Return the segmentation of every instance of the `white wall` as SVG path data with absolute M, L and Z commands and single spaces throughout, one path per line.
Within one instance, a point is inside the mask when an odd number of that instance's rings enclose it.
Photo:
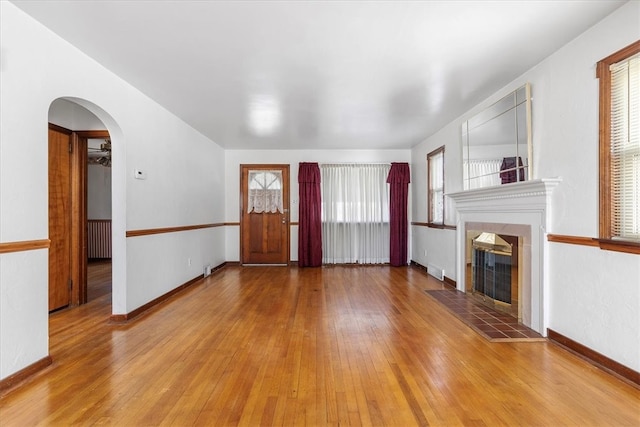
M 533 83 L 534 156 L 535 160 L 534 174 L 539 177 L 562 176 L 562 182 L 554 192 L 551 233 L 592 237 L 598 237 L 598 98 L 598 81 L 595 76 L 595 63 L 640 38 L 640 2 L 631 1 L 528 72 L 523 78 Z M 550 328 L 635 370 L 640 372 L 640 256 L 600 250 L 599 248 L 549 243 L 548 269 L 550 288 Z
M 100 165 L 93 164 L 89 164 L 87 168 L 87 219 L 111 219 L 112 202 L 111 191 L 111 168 Z
M 479 105 L 458 118 L 412 150 L 413 174 L 425 177 L 413 182 L 414 207 L 413 221 L 422 221 L 426 216 L 426 153 L 442 145 L 446 145 L 446 192 L 454 192 L 462 190 L 460 162 L 460 123 L 526 82 L 532 84 L 533 156 L 533 173 L 535 178 L 562 177 L 562 182 L 554 192 L 550 233 L 591 237 L 598 236 L 598 81 L 595 75 L 595 66 L 598 61 L 640 38 L 640 3 L 632 0 Z M 550 328 L 637 371 L 640 367 L 640 256 L 606 251 L 591 247 L 549 243 L 545 273 L 549 277 L 550 289 L 548 313 Z M 430 245 L 450 248 L 454 233 L 418 230 L 413 226 L 414 255 Z M 455 223 L 452 210 L 448 210 L 447 223 Z
M 50 106 L 48 116 L 49 122 L 70 130 L 106 130 L 105 124 L 101 120 L 88 110 L 73 102 L 61 98 L 53 101 Z
M 2 93 L 0 100 L 0 238 L 2 243 L 48 239 L 47 126 L 49 108 L 54 100 L 64 98 L 86 107 L 106 126 L 112 137 L 113 155 L 112 179 L 114 240 L 113 245 L 113 313 L 127 313 L 200 274 L 204 263 L 219 264 L 225 261 L 224 227 L 125 239 L 126 231 L 153 228 L 224 222 L 224 153 L 222 149 L 128 84 L 60 38 L 8 2 L 0 1 L 0 86 Z M 48 355 L 48 260 L 46 249 L 0 255 L 0 378 L 5 378 Z M 144 169 L 148 177 L 145 181 L 133 179 L 133 168 Z M 72 118 L 67 126 L 76 127 Z
M 225 208 L 225 222 L 240 222 L 239 202 L 240 182 L 240 164 L 290 164 L 290 185 L 291 211 L 290 222 L 298 222 L 298 201 L 299 197 L 298 180 L 298 168 L 300 162 L 337 163 L 377 163 L 410 162 L 411 150 L 225 150 L 225 179 L 226 185 Z M 226 234 L 227 261 L 240 261 L 239 226 L 228 226 Z M 298 261 L 298 233 L 297 226 L 292 226 L 290 237 L 290 256 L 292 261 Z
M 444 185 L 445 194 L 462 190 L 462 158 L 460 122 L 456 121 L 444 127 L 435 134 L 413 148 L 411 164 L 412 170 L 412 185 L 411 190 L 413 203 L 411 216 L 412 221 L 426 223 L 428 219 L 427 186 L 427 154 L 441 146 L 445 146 L 444 159 L 444 168 L 445 172 Z M 411 228 L 411 259 L 421 265 L 432 264 L 443 269 L 446 277 L 456 281 L 456 257 L 455 230 L 430 228 L 414 224 Z M 455 226 L 456 222 L 455 208 L 452 200 L 445 196 L 444 217 L 445 225 Z

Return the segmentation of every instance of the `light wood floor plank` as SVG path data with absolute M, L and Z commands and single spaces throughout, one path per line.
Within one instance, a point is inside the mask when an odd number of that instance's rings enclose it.
M 0 425 L 5 426 L 47 425 L 180 426 L 196 425 L 365 426 L 461 425 L 472 426 L 520 425 L 640 426 L 640 391 L 548 342 L 491 343 L 478 335 L 423 291 L 443 286 L 417 269 L 382 267 L 328 267 L 312 269 L 273 267 L 227 267 L 126 325 L 110 323 L 110 303 L 105 282 L 89 304 L 50 315 L 50 351 L 54 364 L 19 388 L 0 399 Z

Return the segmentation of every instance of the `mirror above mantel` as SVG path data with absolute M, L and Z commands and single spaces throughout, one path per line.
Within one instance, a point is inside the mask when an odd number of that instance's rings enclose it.
M 462 124 L 463 162 L 463 175 L 464 191 L 487 187 L 497 186 L 529 180 L 532 176 L 531 162 L 532 156 L 531 119 L 531 90 L 529 83 L 515 90 L 484 110 L 470 118 Z

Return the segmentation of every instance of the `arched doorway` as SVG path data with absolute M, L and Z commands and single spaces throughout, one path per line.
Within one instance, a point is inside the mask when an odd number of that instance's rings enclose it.
M 57 277 L 50 276 L 50 311 L 62 307 L 85 303 L 91 295 L 87 293 L 88 229 L 88 215 L 109 223 L 110 256 L 111 309 L 112 313 L 125 304 L 126 284 L 121 278 L 125 277 L 124 230 L 124 180 L 114 178 L 121 172 L 122 166 L 118 167 L 118 156 L 122 157 L 122 132 L 111 116 L 91 102 L 76 98 L 58 98 L 51 103 L 49 111 L 49 168 L 50 208 L 49 233 L 51 241 L 50 268 Z M 104 157 L 108 157 L 108 162 L 89 164 L 89 147 L 94 147 L 102 145 Z M 70 191 L 69 200 L 58 203 L 58 213 L 52 213 L 61 187 Z M 103 201 L 101 206 L 90 206 L 97 193 L 107 191 L 108 201 Z M 70 228 L 68 237 L 55 228 L 59 225 Z M 65 247 L 69 242 L 57 243 L 58 235 L 71 242 L 69 252 Z M 67 144 L 71 152 L 68 160 L 60 144 Z M 69 276 L 68 289 L 64 289 L 65 273 Z M 57 290 L 51 287 L 56 281 L 64 284 L 57 283 Z M 68 177 L 64 177 L 64 168 L 68 169 Z M 51 303 L 53 298 L 58 298 L 57 302 Z M 52 134 L 55 141 L 52 149 Z M 101 188 L 96 188 L 96 184 L 101 184 Z M 57 259 L 61 252 L 63 258 Z M 68 252 L 69 260 L 64 258 Z M 95 172 L 92 168 L 102 169 Z M 62 216 L 62 220 L 53 216 Z M 60 157 L 52 159 L 52 155 Z M 59 186 L 57 180 L 62 180 Z

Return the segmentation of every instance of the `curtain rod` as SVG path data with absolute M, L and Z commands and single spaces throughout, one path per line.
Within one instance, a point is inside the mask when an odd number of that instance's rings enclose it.
M 391 165 L 391 163 L 389 162 L 346 162 L 342 163 L 338 162 L 322 163 L 318 162 L 319 166 L 330 166 L 334 165 L 337 166 L 356 165 L 354 166 L 363 165 Z

